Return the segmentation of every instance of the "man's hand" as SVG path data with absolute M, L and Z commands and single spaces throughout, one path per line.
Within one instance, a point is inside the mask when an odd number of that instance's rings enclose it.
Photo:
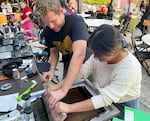
M 50 71 L 44 73 L 43 77 L 43 81 L 46 82 L 51 81 L 54 75 L 54 71 L 50 70 Z

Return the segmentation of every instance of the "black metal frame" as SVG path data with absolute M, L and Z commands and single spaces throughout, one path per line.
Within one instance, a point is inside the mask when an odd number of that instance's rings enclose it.
M 136 41 L 138 40 L 139 41 L 143 41 L 141 40 L 142 32 L 138 34 L 137 34 L 139 31 L 139 29 L 135 28 L 137 29 L 133 30 L 131 38 L 133 50 L 134 50 L 134 54 L 137 58 L 141 64 L 144 68 L 148 75 L 150 76 L 150 65 L 145 61 L 149 59 L 150 59 L 150 51 L 148 51 L 148 48 L 150 48 L 150 46 L 146 44 L 143 42 L 142 42 L 139 44 L 138 45 Z

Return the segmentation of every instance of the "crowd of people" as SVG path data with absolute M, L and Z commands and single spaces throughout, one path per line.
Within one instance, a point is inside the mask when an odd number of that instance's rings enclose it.
M 21 25 L 24 30 L 25 34 L 29 39 L 42 40 L 41 44 L 43 44 L 45 49 L 47 47 L 50 57 L 50 61 L 51 65 L 49 71 L 43 74 L 43 80 L 45 83 L 50 81 L 53 79 L 55 72 L 59 59 L 59 53 L 63 54 L 62 55 L 62 61 L 64 65 L 63 75 L 63 79 L 59 81 L 59 83 L 54 86 L 47 89 L 45 93 L 45 97 L 47 100 L 49 107 L 54 113 L 55 117 L 56 116 L 63 112 L 65 113 L 82 112 L 99 109 L 99 108 L 107 106 L 114 104 L 121 112 L 119 116 L 122 120 L 124 116 L 124 106 L 130 106 L 128 107 L 138 108 L 140 96 L 140 92 L 141 84 L 142 77 L 141 66 L 137 59 L 124 47 L 123 42 L 123 37 L 119 30 L 114 27 L 110 25 L 105 24 L 100 26 L 89 36 L 88 30 L 83 18 L 75 14 L 77 11 L 76 4 L 75 7 L 72 0 L 64 1 L 66 0 L 36 0 L 36 2 L 32 0 L 32 1 L 29 7 L 25 0 L 20 0 L 19 3 L 21 15 L 21 19 L 17 20 Z M 96 89 L 97 89 L 100 94 L 93 96 L 89 99 L 71 104 L 68 104 L 62 101 L 62 100 L 67 94 L 74 82 L 79 79 L 83 78 L 87 78 L 91 76 L 91 81 Z M 110 19 L 114 18 L 113 17 L 114 10 L 112 2 L 109 3 L 107 12 L 105 11 Z M 91 54 L 89 58 L 85 61 L 87 48 L 91 49 Z M 37 25 L 39 30 L 35 35 L 30 31 Z M 148 11 L 149 7 L 146 7 L 144 11 L 143 10 L 144 8 L 141 4 L 141 9 L 144 13 L 145 18 L 147 15 L 145 11 Z M 34 16 L 37 16 L 36 21 L 34 21 Z M 40 37 L 37 35 L 41 35 Z

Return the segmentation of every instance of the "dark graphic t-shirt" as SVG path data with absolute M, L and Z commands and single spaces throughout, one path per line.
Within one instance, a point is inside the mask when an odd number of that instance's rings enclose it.
M 57 47 L 57 48 L 62 54 L 63 55 L 67 55 L 72 53 L 72 44 L 74 41 L 81 40 L 88 40 L 88 34 L 87 27 L 82 17 L 75 15 L 65 15 L 65 23 L 61 30 L 59 32 L 55 32 L 47 26 L 44 29 L 44 35 L 46 42 L 46 46 L 50 47 L 48 48 L 56 47 Z

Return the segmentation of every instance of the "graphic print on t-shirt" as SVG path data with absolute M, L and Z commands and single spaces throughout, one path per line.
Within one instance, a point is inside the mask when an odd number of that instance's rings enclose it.
M 62 54 L 63 55 L 71 54 L 72 52 L 72 42 L 70 36 L 67 35 L 62 42 L 58 41 L 54 41 L 53 43 L 54 47 L 55 45 L 56 47 Z

